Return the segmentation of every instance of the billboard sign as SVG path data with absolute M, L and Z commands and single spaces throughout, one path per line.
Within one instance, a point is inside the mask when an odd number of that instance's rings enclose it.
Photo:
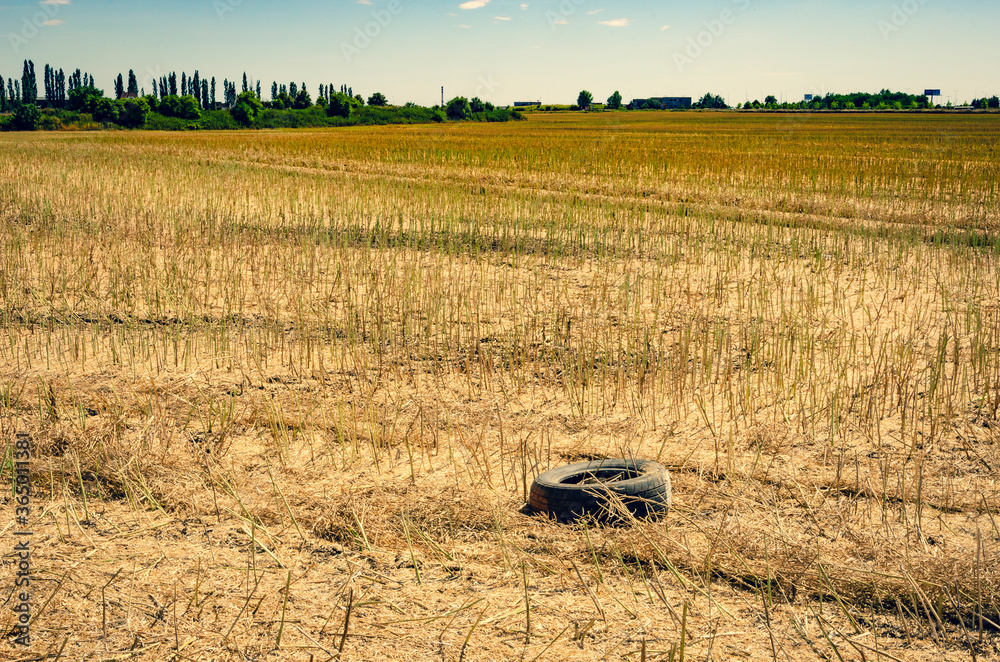
M 924 94 L 926 96 L 941 96 L 941 90 L 939 89 L 925 89 Z

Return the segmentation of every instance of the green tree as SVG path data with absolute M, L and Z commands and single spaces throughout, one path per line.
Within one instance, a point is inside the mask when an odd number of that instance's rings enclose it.
M 383 107 L 388 105 L 388 101 L 385 95 L 380 92 L 376 92 L 368 98 L 367 104 L 370 106 L 379 107 Z
M 304 86 L 298 91 L 298 92 L 294 100 L 293 107 L 296 109 L 309 109 L 312 105 L 311 97 Z
M 255 92 L 247 90 L 239 95 L 236 100 L 236 103 L 230 111 L 232 116 L 236 121 L 245 126 L 249 126 L 253 124 L 263 107 Z
M 14 130 L 21 131 L 32 131 L 37 130 L 41 118 L 40 112 L 34 103 L 29 104 L 23 104 L 16 110 L 9 126 Z
M 127 128 L 135 129 L 143 126 L 150 111 L 150 106 L 145 98 L 139 98 L 137 99 L 128 99 L 123 103 L 119 112 L 118 123 Z
M 106 98 L 100 98 L 97 102 L 93 112 L 93 117 L 95 121 L 103 123 L 118 123 L 121 107 L 116 101 Z
M 336 117 L 348 118 L 351 113 L 353 105 L 350 97 L 343 93 L 336 93 L 331 96 L 327 112 L 327 116 Z
M 21 82 L 21 101 L 25 104 L 35 104 L 38 96 L 35 72 L 33 61 L 25 59 Z
M 133 70 L 129 69 L 127 93 L 136 97 L 139 95 L 139 89 L 136 77 Z
M 702 108 L 725 109 L 729 107 L 721 96 L 717 96 L 707 92 L 699 101 L 693 104 L 693 108 Z M 760 108 L 761 106 L 760 102 L 755 100 L 752 104 L 754 108 Z
M 459 96 L 454 98 L 447 103 L 446 108 L 446 114 L 448 118 L 455 120 L 461 120 L 468 119 L 471 115 L 472 111 L 469 101 L 464 97 Z
M 607 100 L 607 106 L 612 109 L 616 110 L 622 108 L 622 96 L 619 91 L 616 90 Z
M 69 92 L 67 104 L 68 109 L 74 111 L 93 112 L 98 100 L 104 97 L 104 91 L 88 85 L 76 87 Z
M 123 77 L 120 73 L 115 82 L 115 99 L 122 99 L 125 95 L 125 91 Z
M 580 109 L 585 110 L 589 109 L 593 103 L 593 94 L 586 90 L 584 90 L 579 93 L 577 101 L 577 105 Z
M 201 116 L 198 103 L 193 96 L 187 95 L 180 97 L 176 95 L 169 95 L 161 100 L 158 105 L 158 111 L 161 115 L 176 117 L 183 119 L 197 119 Z
M 472 113 L 481 113 L 486 111 L 486 105 L 479 97 L 475 97 L 470 100 L 470 108 Z
M 764 101 L 764 105 L 769 108 L 775 108 L 778 104 L 777 98 L 773 95 L 767 95 Z

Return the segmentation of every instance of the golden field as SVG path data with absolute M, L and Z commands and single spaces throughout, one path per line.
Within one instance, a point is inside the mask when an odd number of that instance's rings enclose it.
M 0 639 L 2 659 L 128 660 L 989 660 L 1000 654 L 1000 115 L 650 113 L 532 114 L 527 122 L 272 132 L 5 134 L 0 138 L 0 479 L 12 489 L 16 433 L 32 435 L 34 586 L 31 649 Z M 555 524 L 524 510 L 526 492 L 537 473 L 580 458 L 635 457 L 663 462 L 673 475 L 674 508 L 659 522 Z M 0 511 L 0 633 L 12 632 L 14 499 L 6 488 Z

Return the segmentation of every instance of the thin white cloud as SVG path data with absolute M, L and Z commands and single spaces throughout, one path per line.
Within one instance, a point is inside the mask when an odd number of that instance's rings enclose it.
M 664 26 L 660 28 L 660 30 L 661 32 L 670 29 L 670 25 L 664 25 Z
M 470 0 L 459 5 L 460 9 L 467 10 L 478 9 L 484 7 L 489 4 L 490 0 Z
M 373 4 L 371 0 L 356 0 L 356 4 L 366 5 L 370 5 Z
M 608 26 L 613 27 L 628 27 L 631 23 L 630 19 L 624 18 L 614 19 L 606 21 L 600 21 L 599 24 Z
M 527 10 L 529 8 L 529 4 L 527 3 L 521 3 L 520 7 L 522 11 L 523 10 Z
M 469 29 L 471 26 L 463 24 L 461 24 L 456 27 L 463 29 Z
M 499 16 L 495 16 L 494 18 L 495 20 L 504 21 L 511 21 L 512 19 L 511 17 Z
M 595 15 L 600 13 L 606 11 L 606 9 L 598 9 L 594 10 L 587 11 L 587 15 Z
M 568 19 L 564 18 L 561 18 L 552 22 L 555 25 L 568 25 L 569 23 Z
M 39 4 L 46 5 L 70 5 L 72 0 L 42 0 Z
M 54 26 L 64 24 L 64 21 L 56 19 L 52 19 L 54 20 L 49 20 L 44 22 L 43 25 L 48 26 Z

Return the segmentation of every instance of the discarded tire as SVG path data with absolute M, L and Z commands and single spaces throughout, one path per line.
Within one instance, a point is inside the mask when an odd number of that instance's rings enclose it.
M 561 521 L 570 521 L 587 515 L 602 521 L 620 521 L 627 518 L 623 508 L 637 518 L 644 518 L 667 513 L 672 497 L 670 477 L 665 467 L 653 461 L 629 459 L 609 459 L 577 463 L 553 469 L 539 475 L 532 484 L 528 505 L 535 511 Z

